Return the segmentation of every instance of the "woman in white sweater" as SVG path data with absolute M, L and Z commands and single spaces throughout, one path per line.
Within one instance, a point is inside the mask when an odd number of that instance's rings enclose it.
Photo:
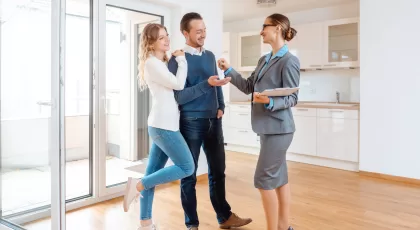
M 179 114 L 178 105 L 175 100 L 173 90 L 183 90 L 187 75 L 187 65 L 185 54 L 182 50 L 178 50 L 173 53 L 178 63 L 178 69 L 175 77 L 167 68 L 168 58 L 165 53 L 170 49 L 168 35 L 165 27 L 159 24 L 152 23 L 147 25 L 143 30 L 141 44 L 141 57 L 139 83 L 142 89 L 148 87 L 152 96 L 152 108 L 148 118 L 148 132 L 153 141 L 149 155 L 149 159 L 145 176 L 140 179 L 129 178 L 127 184 L 123 205 L 126 212 L 127 212 L 132 201 L 135 200 L 139 193 L 141 197 L 140 208 L 140 229 L 149 230 L 153 230 L 157 228 L 152 221 L 152 206 L 155 186 L 187 177 L 193 174 L 195 168 L 191 152 L 179 130 Z M 169 158 L 172 160 L 174 165 L 164 168 Z

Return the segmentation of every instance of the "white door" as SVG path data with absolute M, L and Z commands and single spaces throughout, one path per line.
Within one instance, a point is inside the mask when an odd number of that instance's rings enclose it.
M 137 149 L 141 147 L 137 145 L 137 111 L 148 112 L 137 108 L 137 80 L 138 34 L 134 26 L 152 21 L 161 21 L 167 28 L 169 24 L 170 9 L 165 7 L 134 0 L 99 0 L 98 39 L 98 71 L 97 90 L 96 94 L 98 115 L 95 123 L 98 147 L 99 185 L 99 192 L 101 196 L 113 194 L 123 191 L 128 176 L 141 177 L 141 167 L 136 167 L 142 164 L 142 159 L 139 159 Z

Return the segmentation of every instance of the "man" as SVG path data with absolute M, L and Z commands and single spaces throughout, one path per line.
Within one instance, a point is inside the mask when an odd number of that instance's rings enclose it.
M 224 143 L 221 119 L 223 115 L 225 106 L 221 86 L 227 84 L 230 80 L 230 78 L 219 80 L 215 56 L 212 52 L 203 48 L 204 43 L 206 36 L 206 28 L 202 18 L 198 13 L 188 13 L 181 18 L 180 29 L 186 39 L 186 45 L 185 49 L 188 66 L 188 73 L 185 88 L 180 91 L 175 91 L 175 97 L 179 105 L 181 118 L 180 119 L 180 130 L 186 141 L 192 153 L 195 164 L 195 174 L 181 180 L 181 200 L 185 215 L 185 222 L 187 229 L 194 230 L 198 230 L 199 223 L 197 211 L 196 187 L 196 177 L 197 165 L 201 146 L 206 154 L 209 169 L 208 173 L 210 196 L 213 207 L 216 213 L 220 228 L 227 229 L 235 227 L 240 227 L 249 224 L 252 220 L 248 218 L 244 219 L 231 212 L 231 208 L 226 200 L 225 181 L 225 156 Z M 177 71 L 177 64 L 174 58 L 169 61 L 168 68 L 174 75 Z

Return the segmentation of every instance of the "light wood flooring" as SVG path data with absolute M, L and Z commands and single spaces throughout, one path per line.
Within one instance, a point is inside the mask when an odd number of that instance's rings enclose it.
M 356 173 L 297 163 L 289 162 L 289 179 L 292 191 L 291 222 L 295 230 L 404 230 L 408 229 L 420 230 L 420 186 L 367 177 Z M 240 153 L 229 152 L 227 158 L 226 182 L 228 200 L 233 210 L 241 216 L 252 217 L 254 222 L 242 230 L 265 230 L 265 222 L 263 210 L 258 191 L 253 188 L 253 177 L 257 156 Z M 124 213 L 122 209 L 122 199 L 119 198 L 67 213 L 67 230 L 135 230 L 138 226 L 139 210 L 138 203 L 133 205 L 129 213 Z M 154 216 L 160 230 L 180 230 L 185 229 L 183 223 L 184 218 L 180 202 L 180 195 L 179 186 L 175 184 L 168 184 L 160 187 L 155 195 Z M 209 197 L 207 183 L 201 183 L 196 186 L 199 203 L 198 211 L 201 223 L 200 230 L 213 230 L 218 228 Z M 51 229 L 49 220 L 42 220 L 24 226 L 30 230 L 46 230 Z

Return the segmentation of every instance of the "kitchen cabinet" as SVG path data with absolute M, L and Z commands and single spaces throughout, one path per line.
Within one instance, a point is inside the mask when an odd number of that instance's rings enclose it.
M 324 51 L 325 56 L 324 57 L 325 62 L 323 66 L 326 67 L 359 67 L 359 19 L 354 18 L 352 19 L 342 19 L 338 20 L 328 21 L 324 23 L 325 44 Z
M 308 24 L 298 25 L 294 27 L 297 31 L 296 36 L 289 43 L 289 51 L 293 54 L 298 57 L 302 69 L 321 68 L 324 63 L 322 52 L 323 54 L 324 33 L 323 28 L 324 24 L 322 23 L 312 23 Z
M 225 113 L 223 127 L 225 139 L 225 144 L 230 144 L 248 147 L 259 147 L 259 138 L 257 134 L 253 132 L 251 122 L 251 105 L 243 103 L 243 105 L 239 104 L 229 104 L 225 109 Z M 225 116 L 228 115 L 226 118 Z
M 294 152 L 292 153 L 300 154 L 316 156 L 317 150 L 316 146 L 317 146 L 317 117 L 316 109 L 310 108 L 293 108 L 292 111 L 293 111 L 296 130 L 290 147 L 289 148 L 289 152 Z
M 238 52 L 238 71 L 253 71 L 257 64 L 259 59 L 264 55 L 271 52 L 271 46 L 267 44 L 263 44 L 262 36 L 261 38 L 260 33 L 256 31 L 252 32 L 240 33 L 238 35 L 238 48 L 237 46 Z
M 231 66 L 236 69 L 238 69 L 237 60 L 237 42 L 238 36 L 237 38 L 237 33 L 225 32 L 223 34 L 223 46 L 222 53 L 221 57 L 226 59 Z M 225 103 L 228 103 L 230 101 L 244 101 L 248 100 L 251 96 L 246 95 L 237 89 L 234 85 L 230 84 L 225 84 L 227 85 L 222 86 L 222 89 Z M 220 72 L 221 77 L 224 77 L 224 73 Z M 219 59 L 219 57 L 215 58 Z
M 295 55 L 300 59 L 302 69 L 318 69 L 340 67 L 358 67 L 359 63 L 359 18 L 350 18 L 297 25 L 293 26 L 297 31 L 297 35 L 291 41 L 287 42 L 290 52 Z M 238 45 L 237 49 L 238 55 L 238 69 L 241 71 L 253 71 L 260 57 L 272 51 L 270 44 L 264 44 L 259 31 L 238 33 Z
M 237 33 L 228 32 L 224 32 L 223 35 L 222 53 L 221 57 L 226 59 L 232 66 L 236 67 L 237 62 L 236 64 L 237 46 Z
M 292 26 L 298 31 L 295 37 L 288 44 L 290 52 L 299 58 L 301 65 L 301 69 L 319 69 L 342 68 L 356 68 L 360 66 L 360 45 L 360 39 L 359 18 L 350 18 L 346 19 L 333 20 Z M 271 46 L 263 43 L 263 41 L 259 31 L 238 33 L 234 39 L 230 38 L 230 41 L 223 42 L 230 45 L 230 59 L 232 56 L 233 52 L 237 53 L 234 67 L 240 71 L 254 71 L 260 57 L 271 52 Z M 232 49 L 232 44 L 234 40 L 237 44 L 234 52 Z
M 292 108 L 296 129 L 293 140 L 288 150 L 288 159 L 294 161 L 346 170 L 357 171 L 359 159 L 359 110 L 346 109 L 308 108 L 299 106 Z M 223 125 L 225 140 L 227 150 L 242 152 L 246 152 L 252 154 L 258 154 L 260 146 L 260 139 L 258 135 L 253 132 L 251 124 L 251 109 L 249 104 L 236 104 L 228 103 Z
M 317 156 L 322 157 L 339 160 L 355 162 L 358 162 L 358 131 L 359 127 L 358 123 L 358 111 L 330 109 L 318 109 L 317 126 Z

